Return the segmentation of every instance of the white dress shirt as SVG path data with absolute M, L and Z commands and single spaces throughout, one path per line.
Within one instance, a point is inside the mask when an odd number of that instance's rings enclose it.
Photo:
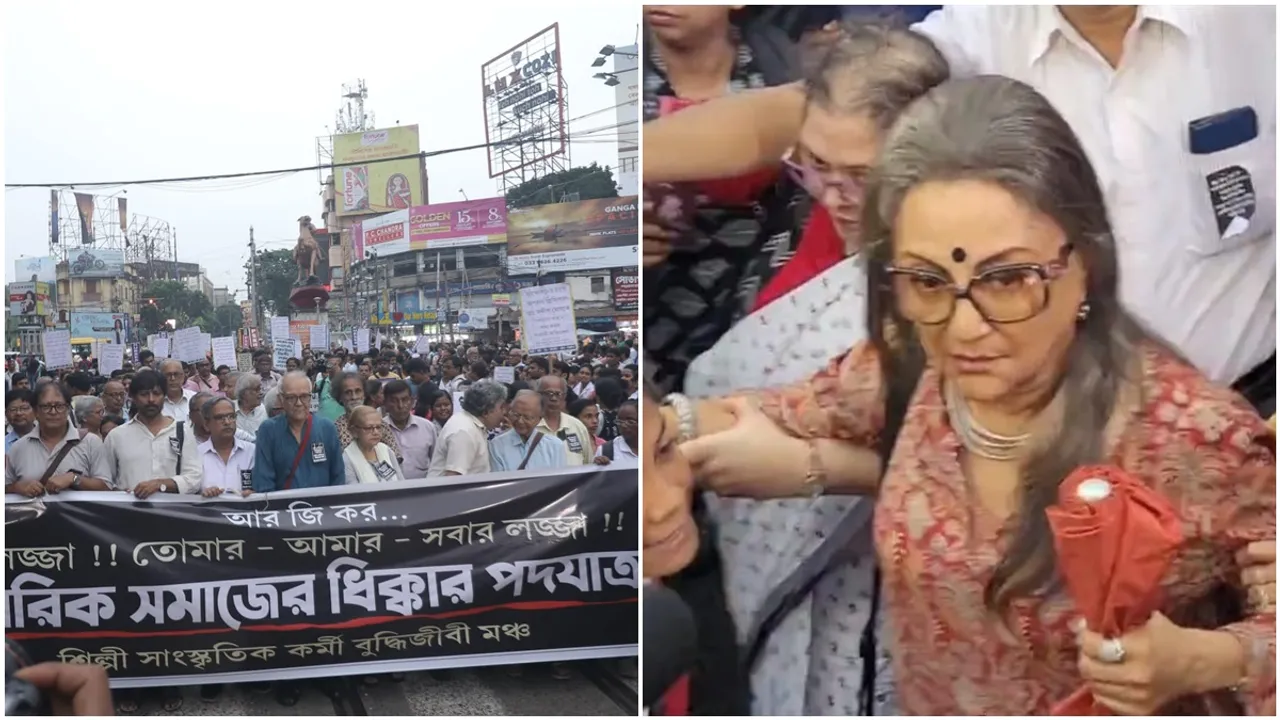
M 189 418 L 190 400 L 196 393 L 190 390 L 183 388 L 183 398 L 177 402 L 171 401 L 166 393 L 161 413 L 165 416 L 170 417 L 178 421 L 187 421 Z
M 198 444 L 190 427 L 185 426 L 181 454 L 181 464 L 179 473 L 176 429 L 178 422 L 172 422 L 155 435 L 136 417 L 111 432 L 105 440 L 109 463 L 116 488 L 131 490 L 140 483 L 159 478 L 172 478 L 181 493 L 198 493 L 201 487 L 203 469 L 197 448 Z
M 1131 312 L 1216 381 L 1229 384 L 1273 354 L 1276 345 L 1275 248 L 1276 171 L 1276 10 L 1274 6 L 1141 6 L 1126 38 L 1119 66 L 1113 69 L 1052 6 L 964 6 L 945 6 L 914 27 L 933 39 L 951 63 L 953 75 L 998 74 L 1024 81 L 1046 96 L 1073 127 L 1101 181 L 1117 239 L 1122 299 Z M 1255 213 L 1242 230 L 1220 230 L 1209 196 L 1207 176 L 1234 165 L 1248 172 L 1257 196 Z M 1257 138 L 1208 155 L 1190 153 L 1189 123 L 1243 106 L 1255 109 L 1258 121 Z
M 202 462 L 203 476 L 201 483 L 201 490 L 211 487 L 221 487 L 225 492 L 239 494 L 243 488 L 241 472 L 251 473 L 253 469 L 256 449 L 254 444 L 235 437 L 233 448 L 226 463 L 214 447 L 211 439 L 199 444 L 197 449 Z
M 624 468 L 639 467 L 638 455 L 630 446 L 620 434 L 612 440 L 613 448 L 613 457 L 608 467 L 615 468 Z M 604 457 L 604 449 L 608 444 L 598 447 L 596 453 L 596 457 Z
M 264 406 L 261 402 L 249 413 L 244 413 L 237 407 L 236 421 L 238 429 L 256 437 L 259 426 L 269 417 Z

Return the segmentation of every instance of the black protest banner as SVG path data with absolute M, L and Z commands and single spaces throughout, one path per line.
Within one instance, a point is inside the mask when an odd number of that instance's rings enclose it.
M 638 638 L 638 483 L 636 471 L 590 469 L 554 474 L 509 473 L 442 487 L 428 480 L 290 491 L 246 498 L 212 499 L 165 497 L 140 503 L 124 493 L 65 493 L 36 501 L 6 495 L 6 636 L 21 643 L 37 661 L 94 662 L 107 667 L 116 687 L 257 680 L 635 655 Z

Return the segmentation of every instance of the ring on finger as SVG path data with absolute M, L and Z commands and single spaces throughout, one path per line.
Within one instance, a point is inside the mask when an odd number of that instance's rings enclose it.
M 1099 647 L 1098 657 L 1102 662 L 1110 664 L 1119 664 L 1123 662 L 1126 654 L 1125 649 L 1121 641 L 1115 638 L 1107 638 L 1102 641 Z

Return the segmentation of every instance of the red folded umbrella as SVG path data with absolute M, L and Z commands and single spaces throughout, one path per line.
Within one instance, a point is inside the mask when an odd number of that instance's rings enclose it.
M 1179 516 L 1168 500 L 1115 466 L 1092 466 L 1076 469 L 1059 487 L 1057 504 L 1045 510 L 1053 532 L 1059 566 L 1069 592 L 1090 630 L 1112 639 L 1145 624 L 1161 602 L 1160 582 L 1182 540 Z M 1108 715 L 1110 711 L 1095 701 L 1084 686 L 1053 708 L 1053 715 Z

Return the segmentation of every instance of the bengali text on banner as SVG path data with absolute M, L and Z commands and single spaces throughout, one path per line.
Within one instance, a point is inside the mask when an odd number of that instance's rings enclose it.
M 588 469 L 550 474 L 505 474 L 441 485 L 432 480 L 292 491 L 238 498 L 163 497 L 139 503 L 123 493 L 73 492 L 34 500 L 6 495 L 6 633 L 39 661 L 97 663 L 107 668 L 115 687 L 263 680 L 636 655 L 638 636 L 638 478 L 635 470 Z

